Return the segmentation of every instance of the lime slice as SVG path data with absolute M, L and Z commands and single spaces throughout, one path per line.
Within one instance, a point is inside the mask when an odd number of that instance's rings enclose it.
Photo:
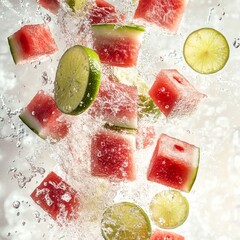
M 56 105 L 63 113 L 75 115 L 80 113 L 84 111 L 89 107 L 96 97 L 99 89 L 100 84 L 101 68 L 100 61 L 98 55 L 92 50 L 88 48 L 78 45 L 72 47 L 65 52 L 61 58 L 57 69 L 54 88 Z
M 73 11 L 80 11 L 86 4 L 86 0 L 67 0 L 67 4 L 70 6 Z
M 103 214 L 103 218 L 101 223 L 102 233 L 104 239 L 109 240 L 146 240 L 150 239 L 151 233 L 151 226 L 149 218 L 142 208 L 137 205 L 133 203 L 126 202 L 122 202 L 113 205 L 106 209 Z
M 229 57 L 229 46 L 227 41 L 225 37 L 218 31 L 214 29 L 210 28 L 202 28 L 191 33 L 186 40 L 184 45 L 183 52 L 184 57 L 189 66 L 194 70 L 200 73 L 205 74 L 209 74 L 214 73 L 222 69 L 226 64 Z
M 187 200 L 179 191 L 173 190 L 165 190 L 155 195 L 150 204 L 150 208 L 151 216 L 152 220 L 156 223 L 156 225 L 162 228 L 167 229 L 175 228 L 179 226 L 184 223 L 188 216 L 189 210 L 189 204 Z

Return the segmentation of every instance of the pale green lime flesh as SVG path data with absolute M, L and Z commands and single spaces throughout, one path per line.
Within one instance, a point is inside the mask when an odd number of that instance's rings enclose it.
M 189 205 L 188 201 L 181 193 L 181 192 L 174 190 L 165 190 L 155 195 L 150 204 L 150 208 L 151 216 L 152 219 L 158 227 L 166 229 L 170 229 L 175 228 L 183 224 L 187 218 L 189 213 Z
M 76 45 L 67 50 L 61 58 L 57 69 L 54 88 L 54 95 L 57 107 L 64 113 L 69 114 L 75 115 L 80 113 L 86 110 L 92 103 L 95 99 L 97 95 L 99 88 L 100 84 L 101 68 L 100 61 L 97 53 L 90 49 L 79 45 Z
M 73 11 L 78 10 L 78 11 L 82 9 L 85 4 L 86 6 L 86 0 L 67 0 L 67 4 L 71 7 Z
M 187 38 L 184 44 L 183 50 L 183 54 L 186 61 L 191 68 L 197 72 L 204 74 L 211 74 L 217 72 L 223 68 L 227 62 L 229 57 L 229 52 L 230 52 L 228 43 L 226 39 L 223 34 L 216 30 L 211 28 L 203 28 L 195 31 L 190 34 Z
M 150 220 L 144 210 L 137 205 L 133 203 L 126 202 L 122 202 L 113 205 L 106 209 L 103 214 L 103 218 L 101 224 L 101 228 L 104 239 L 109 240 L 146 240 L 150 239 L 151 234 L 152 230 L 151 227 Z

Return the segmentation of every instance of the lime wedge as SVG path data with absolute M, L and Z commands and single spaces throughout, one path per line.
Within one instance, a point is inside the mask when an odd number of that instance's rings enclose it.
M 67 0 L 67 3 L 73 11 L 80 11 L 86 4 L 86 0 Z
M 102 233 L 104 239 L 109 240 L 146 240 L 150 239 L 151 233 L 151 226 L 150 221 L 147 215 L 142 208 L 137 205 L 133 203 L 126 202 L 122 202 L 113 205 L 106 209 L 103 214 L 103 218 L 101 223 Z
M 184 223 L 188 216 L 189 210 L 189 204 L 187 200 L 179 191 L 173 190 L 165 190 L 155 195 L 150 204 L 150 208 L 151 216 L 152 219 L 156 224 L 158 226 L 165 229 L 170 229 L 175 228 L 179 226 Z
M 218 31 L 214 29 L 210 28 L 202 28 L 191 33 L 187 38 L 184 45 L 183 50 L 183 54 L 186 61 L 191 68 L 197 72 L 204 74 L 209 74 L 217 72 L 223 68 L 227 62 L 229 57 L 229 52 L 230 52 L 228 43 L 225 37 Z
M 72 47 L 65 52 L 61 58 L 57 69 L 54 88 L 55 94 L 54 95 L 57 107 L 64 113 L 74 115 L 78 114 L 86 110 L 91 104 L 97 96 L 100 84 L 101 68 L 100 61 L 98 55 L 92 50 L 88 48 L 78 45 Z

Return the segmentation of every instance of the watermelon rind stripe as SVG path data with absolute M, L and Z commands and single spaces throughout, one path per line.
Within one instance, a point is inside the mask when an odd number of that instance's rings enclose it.
M 109 23 L 105 23 L 103 24 L 92 24 L 92 26 L 94 29 L 101 28 L 116 29 L 120 31 L 124 29 L 124 30 L 128 30 L 133 31 L 131 30 L 143 32 L 145 31 L 145 27 L 140 25 L 131 24 L 127 25 L 115 24 Z
M 39 121 L 35 118 L 32 115 L 29 111 L 25 110 L 19 115 L 19 117 L 25 125 L 26 125 L 35 133 L 40 137 L 43 139 L 46 139 L 47 137 L 47 135 L 41 125 Z
M 112 125 L 108 123 L 107 123 L 103 126 L 107 129 L 109 129 L 119 132 L 124 132 L 128 133 L 135 134 L 137 133 L 137 129 L 135 128 L 122 127 L 120 126 Z
M 142 37 L 145 30 L 146 29 L 142 26 L 138 25 L 129 25 L 109 24 L 93 24 L 92 27 L 93 32 L 95 37 L 99 37 L 101 36 L 107 38 L 105 37 L 114 38 L 119 38 L 128 37 L 133 39 L 137 39 Z M 137 40 L 140 41 L 141 41 L 141 39 Z
M 8 42 L 10 49 L 11 54 L 13 58 L 15 64 L 17 64 L 19 61 L 18 57 L 17 57 L 20 53 L 18 49 L 17 51 L 18 47 L 13 38 L 13 36 L 9 36 L 11 37 L 8 37 Z
M 197 151 L 198 155 L 197 160 L 197 164 L 195 168 L 193 168 L 193 170 L 191 171 L 193 171 L 189 178 L 189 179 L 186 184 L 185 186 L 186 186 L 183 190 L 187 192 L 190 192 L 196 179 L 199 167 L 200 157 L 200 148 L 198 148 Z

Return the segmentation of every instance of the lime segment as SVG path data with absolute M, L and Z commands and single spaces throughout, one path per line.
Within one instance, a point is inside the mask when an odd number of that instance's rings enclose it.
M 75 115 L 80 113 L 84 111 L 89 107 L 96 97 L 99 89 L 100 84 L 101 68 L 100 61 L 98 56 L 93 50 L 79 45 L 75 45 L 77 46 L 72 47 L 65 52 L 60 60 L 57 70 L 54 89 L 56 95 L 54 95 L 57 107 L 64 113 L 69 114 Z
M 184 45 L 183 52 L 184 57 L 189 66 L 194 70 L 200 73 L 205 74 L 209 74 L 217 72 L 223 68 L 227 62 L 229 57 L 229 46 L 227 41 L 225 37 L 218 31 L 214 29 L 210 28 L 202 28 L 191 33 L 187 38 Z
M 151 216 L 152 219 L 156 224 L 158 226 L 165 229 L 170 229 L 175 228 L 179 226 L 184 223 L 188 216 L 189 210 L 189 204 L 187 200 L 179 191 L 173 190 L 167 190 L 159 193 L 155 195 L 150 204 L 150 208 Z
M 67 4 L 71 7 L 74 12 L 75 10 L 80 11 L 86 4 L 86 0 L 67 0 Z
M 142 208 L 137 205 L 133 203 L 126 202 L 122 202 L 113 205 L 106 209 L 103 215 L 103 218 L 101 224 L 103 237 L 107 240 L 146 240 L 150 239 L 151 233 L 151 226 L 150 221 L 147 215 Z

